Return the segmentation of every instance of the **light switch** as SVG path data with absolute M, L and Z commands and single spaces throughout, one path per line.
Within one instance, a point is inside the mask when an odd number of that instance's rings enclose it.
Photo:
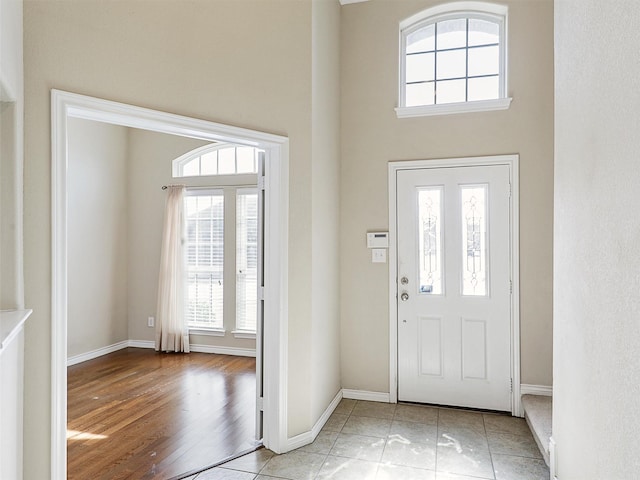
M 372 263 L 386 263 L 387 259 L 386 250 L 385 248 L 375 248 L 371 250 L 372 254 Z

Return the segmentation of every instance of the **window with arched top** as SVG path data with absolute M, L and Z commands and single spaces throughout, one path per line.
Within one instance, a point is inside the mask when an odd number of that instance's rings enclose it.
M 187 186 L 184 199 L 185 229 L 185 281 L 184 313 L 190 332 L 200 335 L 224 336 L 229 329 L 235 338 L 256 338 L 258 279 L 258 192 L 257 186 L 259 157 L 264 155 L 264 150 L 249 146 L 227 143 L 211 143 L 188 152 L 172 161 L 172 174 L 174 178 L 181 177 Z M 235 256 L 229 254 L 235 247 Z M 230 204 L 235 205 L 230 209 L 226 208 Z
M 173 177 L 184 177 L 241 174 L 257 174 L 258 153 L 262 151 L 254 147 L 228 144 L 213 144 L 195 149 L 175 159 L 172 166 Z
M 402 117 L 503 109 L 508 109 L 511 99 L 507 98 L 506 39 L 507 7 L 485 2 L 453 2 L 428 9 L 400 23 L 400 75 L 398 116 Z

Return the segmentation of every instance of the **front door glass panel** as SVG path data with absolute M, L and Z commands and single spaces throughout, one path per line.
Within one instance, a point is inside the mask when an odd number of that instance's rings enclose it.
M 487 250 L 487 196 L 488 185 L 465 185 L 460 187 L 462 212 L 462 291 L 463 296 L 487 296 L 487 279 L 488 273 Z
M 443 256 L 442 247 L 442 199 L 443 189 L 440 185 L 435 187 L 422 188 L 418 190 L 418 213 L 419 217 L 418 228 L 419 284 L 419 293 L 425 294 L 439 295 L 443 293 L 442 289 L 443 279 L 442 260 Z

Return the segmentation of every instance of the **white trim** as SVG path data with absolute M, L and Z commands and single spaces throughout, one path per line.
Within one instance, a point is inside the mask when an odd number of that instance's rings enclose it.
M 307 431 L 287 439 L 286 452 L 288 452 L 312 443 L 314 441 L 314 437 L 311 431 Z
M 288 138 L 281 136 L 174 114 L 88 96 L 52 89 L 52 96 L 56 96 L 63 104 L 65 114 L 71 117 L 128 127 L 216 142 L 236 143 L 263 148 L 271 148 L 278 145 L 288 144 Z
M 213 328 L 209 329 L 199 328 L 193 328 L 189 327 L 189 334 L 192 335 L 208 336 L 223 337 L 227 334 L 225 329 L 217 329 Z
M 339 0 L 339 3 L 343 6 L 348 4 L 361 3 L 368 1 L 369 0 Z
M 265 207 L 264 230 L 264 290 L 263 369 L 265 373 L 265 380 L 263 384 L 264 404 L 264 430 L 263 445 L 276 453 L 283 453 L 288 439 L 288 410 L 287 406 L 288 392 L 288 299 L 289 279 L 288 275 L 289 183 L 289 144 L 288 140 L 265 151 Z
M 553 390 L 552 386 L 538 385 L 520 384 L 520 395 L 531 395 L 552 396 L 553 394 Z
M 508 6 L 478 1 L 460 1 L 454 2 L 444 3 L 421 11 L 405 19 L 400 22 L 400 29 L 403 30 L 412 26 L 417 23 L 432 17 L 450 13 L 475 12 L 487 13 L 500 16 L 506 16 L 508 13 Z
M 197 186 L 193 187 L 189 186 L 185 186 L 184 196 L 224 196 L 224 188 L 217 186 Z
M 18 335 L 22 329 L 24 324 L 33 311 L 30 309 L 25 309 L 21 310 L 4 310 L 0 311 L 0 355 L 4 350 Z
M 128 340 L 128 347 L 136 348 L 155 349 L 155 343 L 154 341 L 142 340 L 130 340 L 132 339 Z
M 125 340 L 120 342 L 80 354 L 72 356 L 67 358 L 67 366 L 71 366 L 106 355 L 125 348 L 129 347 L 129 341 Z
M 312 443 L 316 438 L 325 424 L 340 402 L 343 397 L 343 392 L 341 389 L 335 396 L 334 398 L 314 425 L 311 430 L 290 438 L 287 446 L 289 451 L 293 450 Z
M 218 143 L 214 144 L 208 144 L 190 151 L 173 160 L 172 161 L 172 178 L 196 178 L 201 177 L 210 178 L 241 175 L 257 175 L 257 170 L 253 172 L 241 172 L 209 174 L 187 175 L 182 175 L 180 171 L 184 166 L 187 163 L 193 159 L 201 157 L 205 154 L 210 152 L 233 148 L 235 149 L 247 146 L 238 143 L 231 144 L 229 143 Z M 250 147 L 254 148 L 254 153 L 257 157 L 256 146 L 248 145 Z M 254 155 L 254 161 L 258 162 Z M 236 160 L 237 158 L 237 151 L 236 153 Z
M 421 11 L 399 22 L 399 45 L 398 106 L 395 110 L 398 118 L 405 118 L 412 117 L 501 110 L 508 109 L 512 99 L 508 97 L 508 6 L 478 1 L 460 1 L 441 4 Z M 497 99 L 477 101 L 406 107 L 406 40 L 407 36 L 431 24 L 457 18 L 480 18 L 498 24 L 499 28 L 499 53 L 500 57 L 499 74 L 499 90 Z
M 511 335 L 512 356 L 511 360 L 512 364 L 511 370 L 512 380 L 512 416 L 522 417 L 524 414 L 521 403 L 521 368 L 520 364 L 521 360 L 520 327 L 520 270 L 519 266 L 520 252 L 519 245 L 520 247 L 519 234 L 520 230 L 519 215 L 519 155 L 514 155 L 509 157 L 510 161 L 511 205 L 510 219 L 511 223 L 511 240 L 510 244 L 511 254 L 511 272 L 512 290 L 511 319 L 512 337 Z
M 236 330 L 232 331 L 232 333 L 235 338 L 248 339 L 256 339 L 256 332 L 241 330 Z
M 549 458 L 550 478 L 553 480 L 558 480 L 556 473 L 558 469 L 557 466 L 557 446 L 553 436 L 549 438 Z
M 6 72 L 0 72 L 0 101 L 3 102 L 12 103 L 17 101 L 17 97 L 14 90 L 6 80 L 2 74 Z
M 265 269 L 266 288 L 265 307 L 264 360 L 264 446 L 279 454 L 286 448 L 288 424 L 287 414 L 288 308 L 288 254 L 289 140 L 285 137 L 221 124 L 61 91 L 53 89 L 51 93 L 51 134 L 52 164 L 51 168 L 52 228 L 52 278 L 51 411 L 51 480 L 66 478 L 67 336 L 67 121 L 71 117 L 211 141 L 242 144 L 262 148 L 266 156 Z M 136 341 L 131 341 L 131 346 L 144 346 Z
M 67 366 L 71 366 L 109 354 L 122 349 L 130 347 L 137 348 L 154 349 L 156 344 L 152 341 L 140 340 L 126 340 L 121 342 L 70 357 L 67 360 Z M 190 351 L 198 353 L 208 353 L 226 355 L 249 357 L 255 357 L 256 353 L 255 349 L 219 346 L 215 346 L 200 344 L 190 344 Z
M 398 339 L 397 330 L 397 259 L 397 223 L 396 219 L 397 207 L 397 187 L 396 180 L 398 168 L 393 163 L 389 163 L 388 172 L 389 210 L 388 236 L 389 246 L 388 254 L 389 268 L 389 320 L 390 324 L 389 333 L 390 348 L 389 351 L 389 380 L 390 384 L 389 391 L 389 399 L 391 403 L 397 403 L 398 399 L 398 358 L 397 343 Z
M 52 390 L 51 407 L 51 480 L 67 479 L 66 431 L 67 421 L 67 370 L 66 366 L 67 350 L 67 214 L 67 157 L 66 153 L 67 129 L 67 100 L 53 92 L 52 97 L 51 125 L 52 145 L 51 187 L 52 203 L 52 237 L 51 242 L 52 254 L 52 290 L 51 294 L 52 310 L 51 315 L 52 331 L 51 386 Z
M 508 97 L 488 100 L 443 104 L 405 107 L 399 107 L 395 108 L 397 118 L 410 118 L 428 116 L 468 113 L 491 111 L 505 110 L 509 108 L 513 98 Z
M 339 390 L 318 420 L 317 420 L 312 429 L 312 433 L 314 440 L 335 410 L 343 397 L 344 398 L 342 390 Z
M 256 350 L 252 349 L 232 347 L 219 346 L 215 346 L 200 344 L 190 344 L 190 352 L 226 355 L 249 357 L 256 357 Z
M 396 403 L 397 399 L 392 401 L 389 393 L 347 389 L 343 389 L 342 394 L 343 398 L 367 401 L 387 403 Z
M 511 411 L 513 416 L 522 416 L 520 376 L 520 308 L 519 285 L 519 160 L 518 154 L 475 157 L 389 162 L 388 169 L 389 205 L 389 330 L 390 346 L 389 350 L 390 374 L 390 386 L 389 401 L 397 404 L 398 373 L 396 276 L 397 278 L 397 255 L 396 176 L 398 171 L 403 170 L 448 167 L 506 165 L 510 166 L 511 198 L 510 226 L 511 268 L 511 277 L 513 288 L 511 299 L 511 377 L 513 386 L 511 396 Z

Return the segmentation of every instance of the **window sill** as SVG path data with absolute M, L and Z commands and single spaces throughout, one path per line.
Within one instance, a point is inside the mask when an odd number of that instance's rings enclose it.
M 189 328 L 189 334 L 194 335 L 213 336 L 222 337 L 226 335 L 226 330 L 222 329 L 206 328 Z
M 509 109 L 512 97 L 496 99 L 459 103 L 405 107 L 399 107 L 395 108 L 397 118 L 407 118 L 427 116 L 446 115 L 450 114 L 467 113 L 489 111 L 504 110 Z
M 237 338 L 252 339 L 256 339 L 256 332 L 254 331 L 238 330 L 233 330 L 232 333 L 236 339 Z

